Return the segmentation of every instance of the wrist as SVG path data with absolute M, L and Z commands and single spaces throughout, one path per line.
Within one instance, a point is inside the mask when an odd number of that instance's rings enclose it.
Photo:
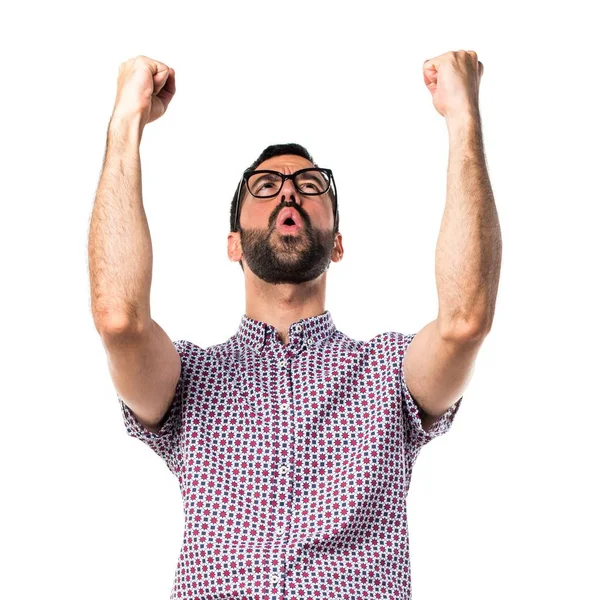
M 461 111 L 445 115 L 446 121 L 448 127 L 471 123 L 480 121 L 480 113 L 478 107 L 472 107 Z
M 129 114 L 121 114 L 117 112 L 113 112 L 108 127 L 108 132 L 111 137 L 116 137 L 125 142 L 130 142 L 139 144 L 141 140 L 144 126 L 142 114 L 137 113 Z
M 446 123 L 449 135 L 451 145 L 470 140 L 479 139 L 481 136 L 481 120 L 478 110 L 472 110 L 446 118 Z

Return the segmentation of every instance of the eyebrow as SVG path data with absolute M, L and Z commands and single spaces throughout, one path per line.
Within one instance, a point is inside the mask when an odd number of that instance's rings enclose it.
M 264 173 L 260 175 L 256 181 L 260 181 L 266 178 L 273 177 L 277 175 L 274 173 Z
M 304 173 L 306 177 L 315 181 L 320 181 L 319 176 L 309 171 L 308 171 Z M 260 182 L 264 179 L 271 177 L 275 175 L 275 173 L 263 173 L 256 181 L 258 183 Z M 300 169 L 293 173 L 294 174 L 295 174 L 304 169 Z M 318 170 L 315 168 L 311 167 L 311 169 Z M 277 173 L 283 174 L 277 171 Z
M 308 178 L 316 181 L 320 181 L 320 179 L 318 175 L 316 175 L 312 172 L 305 172 L 304 176 L 305 175 Z

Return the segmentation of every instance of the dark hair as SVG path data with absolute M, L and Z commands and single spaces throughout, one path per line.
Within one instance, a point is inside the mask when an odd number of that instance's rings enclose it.
M 319 166 L 314 161 L 309 152 L 302 146 L 296 143 L 281 144 L 271 145 L 264 149 L 258 158 L 250 165 L 249 170 L 255 169 L 264 161 L 272 157 L 277 156 L 291 154 L 300 156 L 312 162 L 315 167 Z M 234 229 L 235 225 L 237 190 L 237 186 L 231 203 L 230 214 L 230 231 L 239 231 L 239 219 L 237 229 Z M 331 187 L 328 193 L 335 213 L 335 206 L 337 199 L 333 191 L 333 187 Z M 339 232 L 339 211 L 334 218 L 334 233 Z M 240 203 L 243 198 L 245 191 L 245 182 L 240 194 Z

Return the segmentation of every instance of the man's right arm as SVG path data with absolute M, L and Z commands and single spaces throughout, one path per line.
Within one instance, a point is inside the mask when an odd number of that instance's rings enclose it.
M 108 127 L 106 151 L 102 173 L 96 196 L 90 225 L 88 251 L 92 312 L 95 326 L 102 339 L 107 355 L 110 373 L 117 392 L 141 423 L 152 431 L 157 431 L 172 402 L 181 371 L 181 361 L 177 351 L 167 334 L 151 317 L 149 303 L 152 272 L 152 248 L 149 228 L 142 201 L 141 169 L 139 149 L 143 128 L 140 117 L 134 115 L 125 117 L 114 114 Z

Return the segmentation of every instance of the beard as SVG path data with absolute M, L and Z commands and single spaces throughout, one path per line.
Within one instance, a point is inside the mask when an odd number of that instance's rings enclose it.
M 304 227 L 294 234 L 285 234 L 276 229 L 274 224 L 278 213 L 285 205 L 279 207 L 270 220 L 270 226 L 266 229 L 245 229 L 239 228 L 242 250 L 246 263 L 253 273 L 262 280 L 271 284 L 299 284 L 315 279 L 328 269 L 335 240 L 336 232 L 312 228 L 303 209 L 292 203 L 303 219 Z

